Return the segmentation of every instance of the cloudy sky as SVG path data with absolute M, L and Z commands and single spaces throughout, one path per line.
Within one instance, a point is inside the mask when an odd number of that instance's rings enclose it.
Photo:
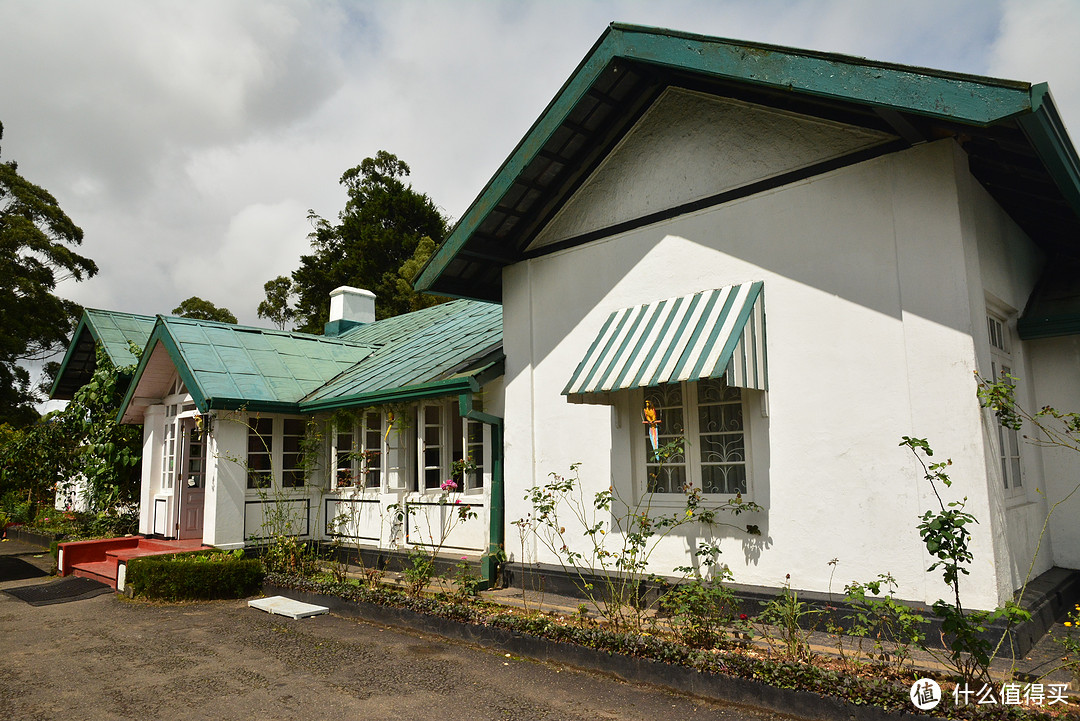
M 60 292 L 86 306 L 150 314 L 167 312 L 193 294 L 231 309 L 244 323 L 261 324 L 255 313 L 265 280 L 292 271 L 307 248 L 308 210 L 333 218 L 344 204 L 340 173 L 385 148 L 410 163 L 414 188 L 426 193 L 453 218 L 459 217 L 609 23 L 614 20 L 1035 82 L 1048 81 L 1067 124 L 1080 131 L 1080 0 L 888 0 L 714 0 L 710 2 L 503 1 L 371 2 L 240 0 L 110 1 L 4 0 L 0 5 L 0 117 L 4 127 L 1 158 L 18 160 L 23 176 L 49 189 L 85 234 L 83 253 L 97 261 L 101 272 L 90 281 L 63 286 Z

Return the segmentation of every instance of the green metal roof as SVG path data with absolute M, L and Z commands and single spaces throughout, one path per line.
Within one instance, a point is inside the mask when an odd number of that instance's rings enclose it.
M 295 412 L 300 399 L 369 355 L 376 349 L 371 345 L 321 336 L 184 318 L 159 316 L 146 346 L 151 352 L 159 342 L 165 348 L 199 410 L 247 408 L 254 411 Z M 122 417 L 135 394 L 144 371 L 152 356 L 150 351 L 143 356 L 120 411 Z
M 763 284 L 759 281 L 691 294 L 618 310 L 608 317 L 562 393 L 574 402 L 607 402 L 603 396 L 614 391 L 725 376 L 730 386 L 767 390 L 767 373 Z
M 953 137 L 967 151 L 971 172 L 1017 222 L 1048 254 L 1080 259 L 1080 163 L 1045 86 L 871 61 L 866 59 L 612 23 L 463 216 L 414 282 L 416 289 L 452 296 L 500 301 L 502 268 L 517 261 L 734 199 L 723 194 L 527 252 L 529 244 L 667 87 L 677 87 L 888 133 L 897 139 L 874 150 L 878 153 L 891 152 L 925 141 Z M 844 162 L 858 162 L 868 157 L 866 153 L 854 153 Z M 807 169 L 806 174 L 832 169 L 833 165 Z
M 374 353 L 337 378 L 312 392 L 300 404 L 302 410 L 312 411 L 382 402 L 390 395 L 418 397 L 408 389 L 423 389 L 428 397 L 456 392 L 438 385 L 467 379 L 487 371 L 500 373 L 502 330 L 502 308 L 496 304 L 467 300 L 458 300 L 352 329 L 343 336 L 351 340 L 380 345 Z
M 156 317 L 86 308 L 83 313 L 50 392 L 50 398 L 69 401 L 78 389 L 90 380 L 96 368 L 95 348 L 101 347 L 118 369 L 136 365 L 139 360 L 130 352 L 130 342 L 143 349 L 154 327 Z
M 200 411 L 241 409 L 266 412 L 298 413 L 458 393 L 475 388 L 475 377 L 501 372 L 501 307 L 489 303 L 461 300 L 353 328 L 339 338 L 180 318 L 159 316 L 146 346 L 152 352 L 160 342 Z M 122 420 L 135 397 L 153 352 L 144 353 L 118 415 Z

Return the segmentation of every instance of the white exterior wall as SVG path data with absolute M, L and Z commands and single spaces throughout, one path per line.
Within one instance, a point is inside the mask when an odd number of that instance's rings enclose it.
M 154 497 L 160 491 L 162 440 L 165 410 L 164 406 L 158 405 L 147 407 L 143 422 L 143 444 L 141 469 L 139 534 L 150 534 L 154 532 Z
M 1049 532 L 1052 543 L 1053 565 L 1073 569 L 1080 569 L 1080 503 L 1080 492 L 1065 500 L 1080 482 L 1080 455 L 1076 451 L 1059 448 L 1046 448 L 1041 454 L 1045 476 L 1044 485 L 1040 487 L 1050 505 L 1062 502 L 1050 515 Z M 1080 412 L 1080 385 L 1077 381 L 1080 370 L 1080 336 L 1069 336 L 1034 340 L 1026 343 L 1030 360 L 1029 366 L 1036 381 L 1033 407 L 1038 408 L 1048 405 L 1067 412 Z
M 226 549 L 241 548 L 244 544 L 244 505 L 247 479 L 246 468 L 234 459 L 244 459 L 247 451 L 247 426 L 232 419 L 232 414 L 213 412 L 207 444 L 207 473 L 204 502 L 204 543 Z
M 964 231 L 968 277 L 979 280 L 968 285 L 972 316 L 972 325 L 980 375 L 988 379 L 992 376 L 991 349 L 986 320 L 988 308 L 1007 319 L 1011 338 L 1012 375 L 1018 379 L 1016 397 L 1021 406 L 1032 409 L 1036 376 L 1029 362 L 1027 344 L 1021 342 L 1016 332 L 1016 317 L 1023 312 L 1046 259 L 1034 244 L 967 171 L 967 159 L 958 149 L 955 155 Z M 1021 487 L 1006 491 L 999 460 L 998 423 L 989 410 L 983 412 L 983 439 L 986 457 L 988 494 L 993 527 L 1004 531 L 993 535 L 999 598 L 1006 599 L 1029 578 L 1033 578 L 1054 565 L 1051 540 L 1046 536 L 1040 546 L 1040 534 L 1046 514 L 1045 499 L 1035 490 L 1044 486 L 1042 455 L 1038 448 L 1025 443 L 1021 446 Z
M 977 559 L 965 581 L 967 604 L 992 608 L 1001 598 L 994 566 L 995 523 L 987 490 L 983 427 L 971 377 L 978 364 L 972 328 L 973 309 L 966 276 L 966 250 L 955 175 L 955 146 L 948 140 L 886 156 L 717 207 L 511 266 L 504 271 L 504 346 L 506 354 L 506 463 L 508 524 L 531 510 L 522 499 L 523 490 L 578 462 L 587 495 L 610 485 L 630 493 L 630 432 L 638 432 L 637 409 L 569 404 L 560 393 L 609 313 L 617 309 L 710 288 L 764 280 L 769 372 L 768 416 L 748 416 L 752 475 L 748 497 L 767 508 L 758 518 L 739 517 L 739 523 L 758 523 L 763 536 L 726 538 L 721 547 L 738 583 L 777 586 L 790 574 L 793 588 L 828 591 L 832 558 L 839 558 L 832 589 L 888 571 L 900 581 L 899 597 L 930 602 L 948 593 L 939 576 L 924 573 L 930 562 L 916 530 L 919 514 L 932 507 L 933 495 L 912 455 L 897 445 L 904 434 L 928 438 L 940 457 L 951 457 L 954 484 L 946 499 L 969 497 L 968 509 L 980 519 L 971 545 Z M 674 537 L 654 555 L 653 571 L 663 574 L 684 563 L 697 538 Z M 657 168 L 652 179 L 659 187 L 680 181 Z M 542 562 L 558 560 L 536 548 L 525 551 Z M 760 395 L 747 392 L 749 408 L 760 407 Z M 618 195 L 593 201 L 619 204 Z

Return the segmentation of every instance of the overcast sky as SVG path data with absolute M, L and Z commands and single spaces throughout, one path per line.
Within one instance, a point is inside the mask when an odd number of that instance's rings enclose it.
M 332 219 L 344 204 L 340 173 L 385 148 L 412 166 L 412 185 L 457 219 L 612 20 L 1035 82 L 1048 81 L 1066 123 L 1080 133 L 1080 0 L 902 0 L 742 0 L 702 2 L 337 2 L 193 0 L 71 1 L 1 0 L 0 11 L 0 120 L 3 124 L 2 159 L 18 161 L 23 176 L 51 191 L 86 235 L 82 252 L 97 262 L 101 272 L 90 281 L 62 286 L 60 293 L 86 306 L 150 314 L 165 313 L 193 294 L 231 309 L 243 323 L 262 324 L 255 312 L 265 280 L 294 270 L 307 246 L 307 209 Z

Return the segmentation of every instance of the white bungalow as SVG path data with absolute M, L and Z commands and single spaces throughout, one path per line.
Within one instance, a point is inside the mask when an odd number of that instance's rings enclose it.
M 686 483 L 716 506 L 740 494 L 765 509 L 744 521 L 762 529 L 759 537 L 731 531 L 721 547 L 738 583 L 775 588 L 783 583 L 822 593 L 888 571 L 899 580 L 898 597 L 928 603 L 948 594 L 916 531 L 919 515 L 936 504 L 914 456 L 898 444 L 902 436 L 927 437 L 940 458 L 952 458 L 950 500 L 963 498 L 980 523 L 972 529 L 975 560 L 963 588 L 968 605 L 989 609 L 1010 598 L 1026 578 L 1047 510 L 1075 487 L 1080 455 L 1026 444 L 980 407 L 973 376 L 1012 372 L 1021 404 L 1080 409 L 1077 270 L 1080 259 L 1080 165 L 1046 86 L 900 66 L 854 58 L 618 24 L 610 26 L 483 190 L 417 279 L 417 289 L 503 304 L 507 520 L 530 513 L 522 491 L 577 463 L 587 496 L 611 486 L 633 502 L 649 495 L 652 508 L 679 509 Z M 1079 493 L 1055 512 L 1034 564 L 1034 574 L 1080 567 Z M 697 536 L 676 533 L 653 555 L 653 571 L 666 575 L 692 557 Z M 658 441 L 683 437 L 687 449 L 655 480 L 649 411 L 659 411 Z M 557 565 L 556 553 L 532 542 L 521 560 Z

